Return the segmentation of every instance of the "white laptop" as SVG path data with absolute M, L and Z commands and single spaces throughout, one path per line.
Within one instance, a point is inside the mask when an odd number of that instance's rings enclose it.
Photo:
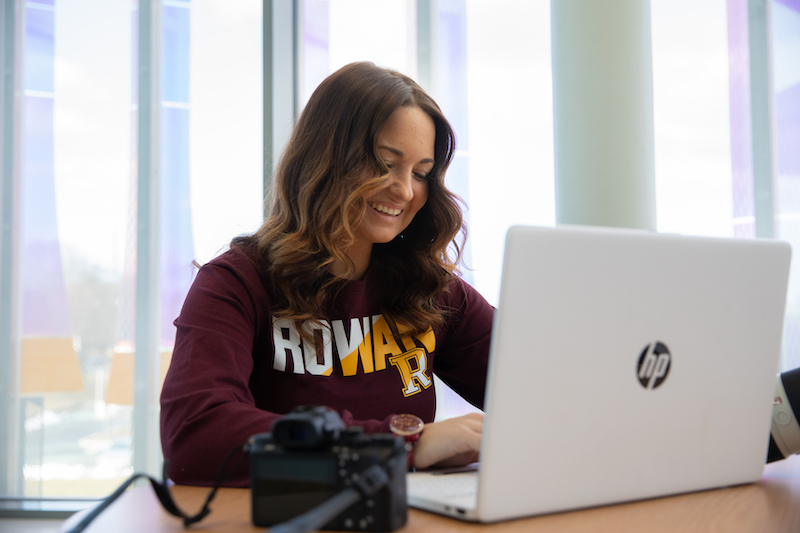
M 554 228 L 512 227 L 507 236 L 501 292 L 493 333 L 480 466 L 478 472 L 450 474 L 414 473 L 408 476 L 408 505 L 472 521 L 489 522 L 753 482 L 761 477 L 767 454 L 772 404 L 781 346 L 791 249 L 787 243 L 773 240 L 742 240 L 665 235 L 636 230 L 563 226 Z M 463 481 L 472 487 L 445 499 L 446 486 Z

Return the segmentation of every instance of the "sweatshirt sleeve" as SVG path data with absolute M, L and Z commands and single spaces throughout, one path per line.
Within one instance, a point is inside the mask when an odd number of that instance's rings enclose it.
M 446 384 L 470 403 L 483 410 L 492 329 L 493 325 L 494 309 L 477 291 L 464 281 L 459 279 L 452 285 L 447 297 L 447 305 L 451 311 L 442 345 L 438 347 L 434 365 L 435 372 Z
M 272 332 L 270 299 L 255 268 L 241 252 L 230 251 L 201 268 L 187 296 L 179 317 L 175 321 L 177 331 L 172 360 L 162 389 L 160 423 L 162 447 L 170 478 L 177 483 L 192 485 L 212 485 L 226 455 L 233 449 L 244 445 L 252 435 L 270 431 L 272 423 L 283 415 L 258 408 L 251 389 L 254 364 L 254 348 L 259 332 Z M 339 409 L 345 425 L 360 425 L 366 433 L 388 432 L 388 420 L 355 420 L 350 411 Z M 248 462 L 246 457 L 240 467 L 227 478 L 225 486 L 248 486 Z
M 260 310 L 255 306 L 252 291 L 258 289 L 254 267 L 251 274 L 244 268 L 236 269 L 227 260 L 215 260 L 201 268 L 187 296 L 179 317 L 175 321 L 177 331 L 172 360 L 161 392 L 161 435 L 162 447 L 170 478 L 180 484 L 207 485 L 212 483 L 226 454 L 236 446 L 244 445 L 249 437 L 257 433 L 268 431 L 277 415 L 257 409 L 248 385 L 253 366 L 252 348 Z M 246 471 L 241 468 L 227 484 L 247 486 Z

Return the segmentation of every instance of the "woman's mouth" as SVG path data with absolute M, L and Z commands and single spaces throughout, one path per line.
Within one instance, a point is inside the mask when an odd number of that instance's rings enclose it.
M 372 208 L 378 211 L 387 215 L 394 216 L 398 216 L 402 211 L 402 209 L 393 209 L 381 204 L 374 202 L 367 202 Z

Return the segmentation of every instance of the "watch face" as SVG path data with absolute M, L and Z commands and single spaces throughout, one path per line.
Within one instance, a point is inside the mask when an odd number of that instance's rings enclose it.
M 393 433 L 404 436 L 417 434 L 421 432 L 424 426 L 423 420 L 414 415 L 408 414 L 400 414 L 393 417 L 390 422 L 390 427 Z

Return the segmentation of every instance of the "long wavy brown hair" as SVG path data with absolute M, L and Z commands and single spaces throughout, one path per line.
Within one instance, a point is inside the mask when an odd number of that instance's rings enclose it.
M 455 133 L 437 105 L 415 81 L 400 73 L 363 62 L 347 65 L 325 79 L 314 92 L 299 119 L 274 175 L 268 199 L 270 205 L 267 219 L 256 233 L 234 239 L 231 246 L 255 250 L 259 268 L 273 286 L 277 300 L 274 306 L 274 316 L 295 320 L 300 326 L 306 321 L 324 319 L 323 312 L 343 282 L 328 273 L 331 264 L 338 259 L 353 274 L 356 268 L 344 252 L 354 240 L 354 232 L 365 213 L 367 197 L 388 181 L 388 169 L 377 152 L 376 138 L 392 114 L 402 106 L 418 107 L 431 117 L 435 125 L 434 166 L 428 175 L 429 187 L 427 202 L 400 236 L 388 243 L 373 245 L 372 260 L 381 262 L 387 290 L 382 311 L 386 318 L 417 334 L 442 323 L 448 310 L 437 307 L 436 296 L 445 290 L 456 274 L 466 233 L 459 198 L 444 186 L 444 176 L 455 152 Z

